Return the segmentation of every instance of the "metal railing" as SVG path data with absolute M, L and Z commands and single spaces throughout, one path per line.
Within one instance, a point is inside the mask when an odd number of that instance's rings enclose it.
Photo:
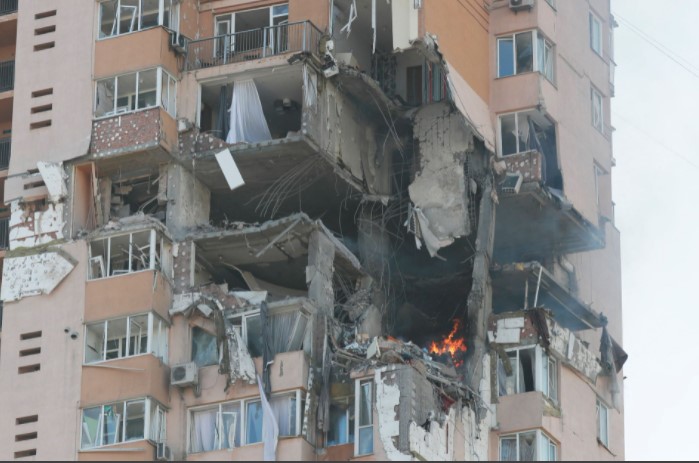
M 11 155 L 11 137 L 5 138 L 0 138 L 0 170 L 8 169 Z
M 187 45 L 186 70 L 193 70 L 256 59 L 292 52 L 303 52 L 318 53 L 320 40 L 323 34 L 310 20 L 239 32 L 231 34 L 190 41 Z
M 0 15 L 4 15 L 16 12 L 18 8 L 18 0 L 0 0 Z
M 0 62 L 0 92 L 8 91 L 13 90 L 14 86 L 15 70 L 15 60 Z
M 10 217 L 0 218 L 0 249 L 9 249 L 9 225 Z

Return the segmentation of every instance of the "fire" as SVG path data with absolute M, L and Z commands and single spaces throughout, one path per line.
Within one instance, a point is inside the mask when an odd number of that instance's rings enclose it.
M 430 345 L 429 350 L 430 353 L 440 355 L 447 353 L 451 355 L 453 361 L 455 366 L 458 367 L 463 364 L 463 360 L 457 358 L 457 354 L 460 353 L 466 352 L 467 348 L 464 338 L 455 338 L 456 335 L 460 327 L 460 320 L 456 319 L 455 318 L 452 330 L 439 344 L 433 341 Z

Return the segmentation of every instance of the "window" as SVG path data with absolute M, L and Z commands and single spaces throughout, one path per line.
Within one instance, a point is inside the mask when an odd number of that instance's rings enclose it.
M 167 275 L 170 273 L 170 256 L 169 252 L 170 244 L 165 238 L 161 236 L 154 230 L 143 230 L 136 232 L 112 236 L 92 241 L 89 246 L 90 256 L 88 272 L 88 279 L 96 279 L 126 274 L 143 270 L 160 270 Z
M 598 55 L 602 56 L 603 51 L 602 46 L 602 33 L 601 20 L 597 16 L 590 12 L 589 17 L 590 41 L 590 46 Z
M 355 416 L 359 416 L 355 423 L 356 428 L 355 435 L 358 436 L 355 442 L 355 456 L 365 455 L 373 453 L 373 382 L 370 380 L 356 380 L 355 385 L 356 394 L 355 407 Z
M 161 25 L 177 31 L 179 22 L 179 2 L 175 0 L 106 0 L 99 3 L 98 35 L 100 39 L 120 35 Z
M 271 350 L 273 354 L 296 351 L 303 349 L 305 341 L 309 317 L 308 313 L 297 308 L 272 310 L 269 317 Z M 238 331 L 248 348 L 251 357 L 261 357 L 263 352 L 262 333 L 262 325 L 258 309 L 231 317 L 231 323 Z
M 164 410 L 161 405 L 149 398 L 119 402 L 83 409 L 82 414 L 81 448 L 88 449 L 135 440 L 150 439 L 161 443 L 165 435 L 165 428 Z
M 596 205 L 599 206 L 600 202 L 600 198 L 599 177 L 603 175 L 604 175 L 604 173 L 602 169 L 595 163 L 593 166 L 593 171 L 595 194 L 596 201 Z
M 539 430 L 533 430 L 500 437 L 500 461 L 556 461 L 558 456 L 557 445 L 545 434 Z
M 533 30 L 497 38 L 498 67 L 497 72 L 497 77 L 504 77 L 534 71 L 540 72 L 553 83 L 554 77 L 554 45 L 538 31 Z
M 592 120 L 592 124 L 596 129 L 602 133 L 604 133 L 604 115 L 603 98 L 600 92 L 593 87 L 591 87 L 591 104 Z
M 555 133 L 555 127 L 551 120 L 544 114 L 536 110 L 533 110 L 516 113 L 506 114 L 499 117 L 499 131 L 500 151 L 502 156 L 504 156 L 532 150 L 536 150 L 543 154 L 551 153 L 555 153 L 556 148 Z
M 200 367 L 217 364 L 219 359 L 217 348 L 217 341 L 215 336 L 198 327 L 192 327 L 192 361 L 196 363 L 198 367 Z
M 249 399 L 200 408 L 190 410 L 190 436 L 189 453 L 196 453 L 235 448 L 244 445 L 257 443 L 262 441 L 262 405 L 260 399 Z M 301 396 L 301 390 L 272 396 L 269 402 L 279 427 L 279 436 L 295 436 L 300 434 L 300 421 L 304 406 Z
M 107 320 L 102 322 L 87 324 L 85 332 L 85 364 L 151 353 L 167 362 L 167 350 L 168 324 L 158 316 L 151 313 L 117 319 Z
M 326 438 L 326 446 L 331 446 L 352 443 L 354 442 L 354 433 L 355 419 L 354 400 L 350 397 L 332 399 L 329 411 L 330 421 L 329 429 Z
M 558 373 L 557 362 L 552 358 L 539 346 L 509 350 L 506 352 L 511 366 L 511 373 L 507 374 L 503 360 L 499 357 L 497 368 L 499 396 L 511 395 L 535 391 L 540 391 L 548 398 L 554 402 L 558 402 Z
M 607 406 L 598 399 L 596 405 L 597 411 L 597 435 L 598 441 L 606 447 L 610 446 L 609 445 L 609 410 Z
M 95 111 L 95 117 L 105 117 L 154 107 L 158 105 L 158 100 L 165 110 L 174 117 L 176 116 L 176 79 L 160 67 L 100 80 L 96 82 Z
M 225 62 L 232 57 L 233 52 L 240 53 L 266 48 L 270 54 L 281 53 L 288 50 L 289 43 L 288 16 L 289 9 L 288 4 L 279 4 L 269 7 L 259 8 L 218 15 L 214 19 L 214 29 L 217 40 L 213 51 L 215 57 L 221 59 Z M 239 34 L 237 38 L 232 34 Z

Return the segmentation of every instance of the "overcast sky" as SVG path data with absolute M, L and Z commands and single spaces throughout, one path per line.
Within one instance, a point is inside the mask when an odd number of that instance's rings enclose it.
M 613 172 L 613 195 L 616 206 L 616 225 L 621 230 L 624 328 L 624 346 L 630 357 L 625 367 L 626 457 L 630 460 L 695 460 L 699 457 L 697 427 L 699 416 L 699 210 L 699 10 L 699 0 L 612 0 L 612 10 L 620 26 L 615 30 L 616 96 L 612 101 L 612 123 L 616 130 L 613 137 L 617 165 Z M 643 33 L 685 65 L 685 69 L 642 38 Z

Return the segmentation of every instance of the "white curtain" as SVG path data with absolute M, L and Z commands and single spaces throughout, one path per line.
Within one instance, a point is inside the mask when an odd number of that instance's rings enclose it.
M 500 441 L 500 461 L 518 461 L 516 448 L 517 444 L 516 438 L 508 437 L 510 438 L 502 438 Z
M 289 396 L 284 396 L 280 397 L 273 397 L 270 401 L 270 405 L 278 424 L 279 434 L 281 436 L 290 436 L 295 435 L 295 408 L 295 397 Z
M 191 441 L 191 449 L 192 453 L 203 452 L 214 450 L 216 446 L 216 422 L 218 409 L 211 409 L 209 410 L 197 411 L 193 413 L 193 423 Z
M 225 142 L 232 144 L 243 142 L 253 143 L 272 139 L 262 108 L 262 106 L 256 86 L 252 79 L 245 80 L 234 82 L 232 101 L 230 109 L 230 128 Z

